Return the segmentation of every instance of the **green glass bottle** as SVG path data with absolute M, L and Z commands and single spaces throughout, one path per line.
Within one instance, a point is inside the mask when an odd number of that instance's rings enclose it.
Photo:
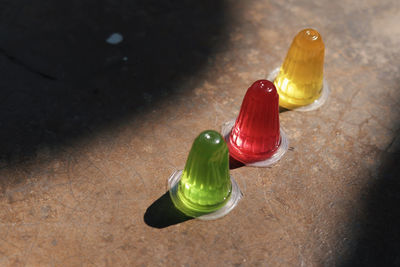
M 174 187 L 170 189 L 171 198 L 175 206 L 181 211 L 187 215 L 192 217 L 196 217 L 217 211 L 227 204 L 231 197 L 232 185 L 229 170 L 229 154 L 227 146 L 222 136 L 215 131 L 209 130 L 203 132 L 195 139 L 191 149 L 184 169 L 179 182 Z M 237 198 L 235 205 L 240 198 L 241 194 Z M 235 182 L 235 189 L 238 187 Z

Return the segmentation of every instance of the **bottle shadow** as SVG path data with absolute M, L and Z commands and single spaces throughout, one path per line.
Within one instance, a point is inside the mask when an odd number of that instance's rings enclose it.
M 279 106 L 279 113 L 283 113 L 289 111 L 290 111 L 290 110 L 283 107 Z
M 160 229 L 165 228 L 169 226 L 177 224 L 193 219 L 193 218 L 186 215 L 181 212 L 177 209 L 175 207 L 172 201 L 170 195 L 168 191 L 150 205 L 147 209 L 144 215 L 144 221 L 147 225 L 151 227 Z
M 230 170 L 231 170 L 243 167 L 244 165 L 245 167 L 245 164 L 241 162 L 230 156 L 229 157 L 229 166 Z

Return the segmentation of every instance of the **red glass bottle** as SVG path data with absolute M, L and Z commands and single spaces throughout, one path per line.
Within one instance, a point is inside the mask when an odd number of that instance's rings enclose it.
M 247 164 L 255 162 L 263 161 L 273 156 L 277 151 L 280 146 L 281 140 L 279 118 L 279 97 L 273 83 L 267 80 L 258 80 L 248 89 L 242 103 L 241 109 L 239 114 L 229 136 L 228 145 L 230 155 L 237 160 Z

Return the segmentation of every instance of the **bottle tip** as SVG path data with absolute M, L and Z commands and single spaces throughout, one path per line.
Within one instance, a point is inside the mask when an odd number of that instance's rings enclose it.
M 301 30 L 297 35 L 296 38 L 298 42 L 301 46 L 323 46 L 322 38 L 318 31 L 314 29 L 310 28 L 309 28 Z
M 223 142 L 223 137 L 217 132 L 213 130 L 207 130 L 200 133 L 200 135 L 198 137 L 198 141 L 201 141 L 199 142 L 207 144 L 212 145 L 217 145 Z
M 249 92 L 257 97 L 261 97 L 267 95 L 273 95 L 277 94 L 276 88 L 274 84 L 270 81 L 266 80 L 259 80 L 255 82 L 254 82 L 249 89 Z

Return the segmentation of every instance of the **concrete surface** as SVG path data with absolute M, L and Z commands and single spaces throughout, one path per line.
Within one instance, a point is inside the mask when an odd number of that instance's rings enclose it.
M 0 187 L 0 266 L 400 266 L 399 154 L 400 90 L 400 2 L 395 0 L 379 1 L 280 1 L 276 0 L 242 1 L 108 1 L 48 1 L 0 0 Z M 283 61 L 292 39 L 299 30 L 306 27 L 314 27 L 320 31 L 326 46 L 325 76 L 332 91 L 328 102 L 319 110 L 307 113 L 281 112 L 281 123 L 289 137 L 291 149 L 279 163 L 268 169 L 236 168 L 231 171 L 244 193 L 244 198 L 233 212 L 219 220 L 207 222 L 189 219 L 174 211 L 166 193 L 166 180 L 174 170 L 183 168 L 192 140 L 204 129 L 219 129 L 222 123 L 236 116 L 246 89 L 255 80 L 263 78 Z M 121 33 L 124 39 L 120 44 L 111 45 L 105 41 L 112 33 Z

